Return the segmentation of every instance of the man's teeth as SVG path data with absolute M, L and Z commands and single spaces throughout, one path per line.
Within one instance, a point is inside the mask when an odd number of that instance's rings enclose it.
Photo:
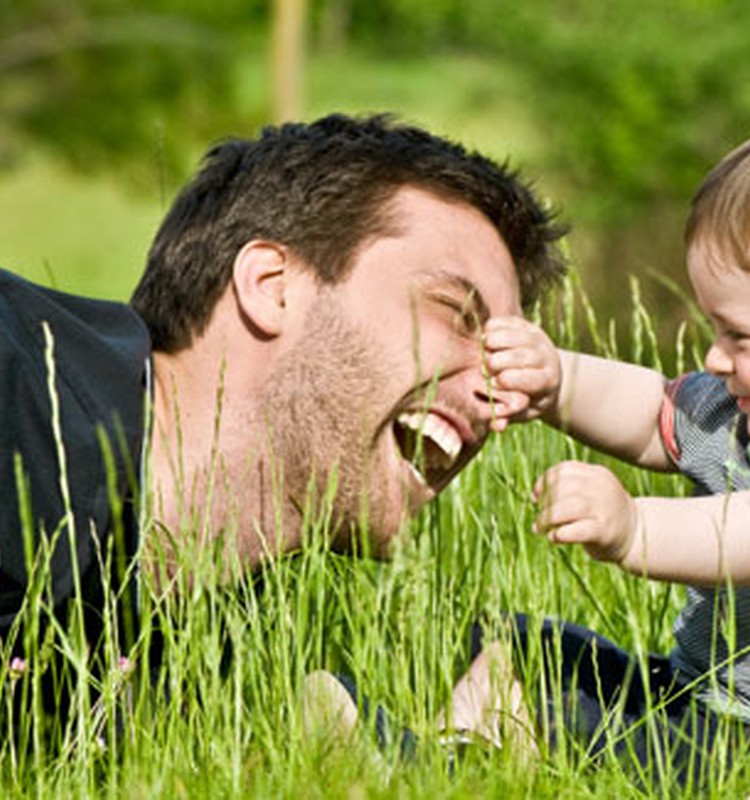
M 399 424 L 428 438 L 439 450 L 442 455 L 440 466 L 445 469 L 450 468 L 453 464 L 461 451 L 463 443 L 461 438 L 454 428 L 439 417 L 432 414 L 414 413 L 407 413 L 400 414 L 398 418 Z

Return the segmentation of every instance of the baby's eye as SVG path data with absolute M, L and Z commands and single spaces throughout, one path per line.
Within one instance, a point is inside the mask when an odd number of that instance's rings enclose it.
M 737 343 L 749 340 L 750 338 L 746 332 L 740 331 L 732 329 L 728 329 L 723 332 L 723 336 L 732 341 Z

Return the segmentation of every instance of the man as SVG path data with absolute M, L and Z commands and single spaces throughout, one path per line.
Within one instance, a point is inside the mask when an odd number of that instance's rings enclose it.
M 523 402 L 513 394 L 491 397 L 482 367 L 481 330 L 486 318 L 521 314 L 563 271 L 555 243 L 561 233 L 528 188 L 505 168 L 425 132 L 377 116 L 360 120 L 334 115 L 310 124 L 265 129 L 256 141 L 229 141 L 210 150 L 201 171 L 179 196 L 159 229 L 130 308 L 62 296 L 5 275 L 0 283 L 0 366 L 4 396 L 0 459 L 0 636 L 8 637 L 32 574 L 48 566 L 54 607 L 62 613 L 72 596 L 82 599 L 89 638 L 99 636 L 103 608 L 125 576 L 134 572 L 141 538 L 146 565 L 166 558 L 166 580 L 183 565 L 185 548 L 219 543 L 228 564 L 236 556 L 251 571 L 264 557 L 296 549 L 302 544 L 304 508 L 334 481 L 333 526 L 337 545 L 345 549 L 364 522 L 371 553 L 384 556 L 406 517 L 437 494 L 481 448 L 490 430 L 494 404 Z

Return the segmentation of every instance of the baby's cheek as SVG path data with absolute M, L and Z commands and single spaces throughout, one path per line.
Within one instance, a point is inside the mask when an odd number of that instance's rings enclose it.
M 740 389 L 744 395 L 750 395 L 750 354 L 744 355 L 743 353 L 742 361 L 738 360 L 735 368 L 737 377 L 740 384 Z

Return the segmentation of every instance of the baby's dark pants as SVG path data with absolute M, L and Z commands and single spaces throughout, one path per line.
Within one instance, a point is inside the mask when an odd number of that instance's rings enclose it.
M 644 666 L 632 655 L 601 635 L 581 626 L 549 619 L 533 627 L 525 614 L 510 615 L 514 658 L 521 682 L 532 680 L 533 653 L 537 654 L 538 691 L 537 720 L 552 752 L 565 745 L 574 748 L 580 757 L 596 762 L 609 752 L 628 768 L 634 768 L 639 778 L 648 785 L 676 782 L 696 787 L 704 784 L 710 771 L 730 767 L 732 758 L 747 750 L 750 733 L 747 725 L 714 712 L 699 701 L 665 656 L 651 655 Z M 472 633 L 472 655 L 476 656 L 482 648 L 482 631 L 476 625 Z

